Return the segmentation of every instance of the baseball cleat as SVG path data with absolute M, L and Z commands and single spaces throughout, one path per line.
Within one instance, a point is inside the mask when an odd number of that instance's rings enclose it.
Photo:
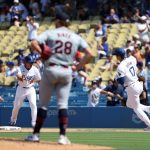
M 39 142 L 40 141 L 39 134 L 34 134 L 30 135 L 25 138 L 25 141 L 34 142 Z
M 149 126 L 145 128 L 144 127 L 144 131 L 149 131 L 150 133 L 150 127 Z
M 9 126 L 15 126 L 16 124 L 16 122 L 11 122 L 13 121 L 9 122 Z
M 70 140 L 65 136 L 64 135 L 60 135 L 60 136 L 58 140 L 58 144 L 67 145 L 67 144 L 71 144 Z

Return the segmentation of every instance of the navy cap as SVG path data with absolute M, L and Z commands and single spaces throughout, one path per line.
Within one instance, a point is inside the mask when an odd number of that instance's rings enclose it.
M 25 51 L 23 50 L 25 49 L 21 48 L 17 50 L 20 52 L 21 51 Z
M 56 19 L 58 19 L 62 21 L 69 22 L 70 22 L 70 18 L 67 14 L 63 13 L 61 14 L 56 14 L 55 20 Z
M 126 57 L 125 56 L 125 50 L 122 48 L 116 48 L 113 52 L 112 54 L 115 55 L 120 56 L 122 58 Z
M 10 61 L 6 62 L 6 64 L 10 66 L 14 66 L 14 62 Z
M 30 63 L 33 64 L 34 62 L 34 60 L 32 56 L 31 55 L 27 55 L 24 60 L 26 63 Z

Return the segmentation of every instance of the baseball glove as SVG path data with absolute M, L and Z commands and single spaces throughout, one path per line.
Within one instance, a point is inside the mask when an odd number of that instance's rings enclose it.
M 40 47 L 42 50 L 41 57 L 43 60 L 47 60 L 51 55 L 51 48 L 48 48 L 50 47 L 45 44 L 41 44 Z

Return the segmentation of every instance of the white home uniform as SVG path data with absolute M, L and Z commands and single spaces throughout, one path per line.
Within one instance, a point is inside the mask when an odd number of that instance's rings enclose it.
M 29 70 L 27 70 L 23 63 L 18 69 L 18 75 L 22 75 L 24 76 L 23 83 L 22 81 L 18 81 L 18 84 L 15 97 L 14 106 L 12 113 L 11 120 L 11 122 L 16 122 L 17 120 L 18 113 L 20 108 L 22 104 L 24 99 L 27 98 L 29 101 L 31 109 L 31 111 L 32 123 L 31 121 L 32 126 L 35 126 L 36 119 L 37 113 L 36 98 L 36 94 L 34 86 L 34 81 L 39 81 L 41 80 L 41 76 L 39 71 L 36 67 L 32 65 L 31 69 Z
M 99 104 L 100 92 L 103 90 L 101 89 L 97 87 L 98 88 L 92 89 L 91 90 L 89 93 L 88 97 L 88 101 L 87 106 L 90 107 L 95 107 Z
M 148 117 L 147 116 L 144 111 L 150 113 L 150 107 L 140 104 L 140 100 L 139 97 L 141 93 L 143 90 L 143 83 L 139 82 L 138 80 L 137 73 L 137 69 L 136 64 L 137 64 L 136 60 L 133 56 L 129 56 L 131 57 L 126 58 L 122 61 L 121 62 L 118 67 L 117 72 L 117 77 L 115 78 L 125 77 L 124 87 L 125 86 L 126 88 L 128 100 L 127 98 L 127 106 L 130 108 L 132 108 L 139 118 L 149 127 L 150 127 L 150 121 Z

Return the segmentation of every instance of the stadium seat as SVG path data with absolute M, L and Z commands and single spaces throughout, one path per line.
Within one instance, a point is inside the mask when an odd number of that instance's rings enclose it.
M 12 76 L 7 76 L 9 77 L 5 77 L 4 82 L 4 86 L 14 86 L 16 82 L 16 77 Z
M 5 73 L 0 73 L 0 85 L 4 85 Z

